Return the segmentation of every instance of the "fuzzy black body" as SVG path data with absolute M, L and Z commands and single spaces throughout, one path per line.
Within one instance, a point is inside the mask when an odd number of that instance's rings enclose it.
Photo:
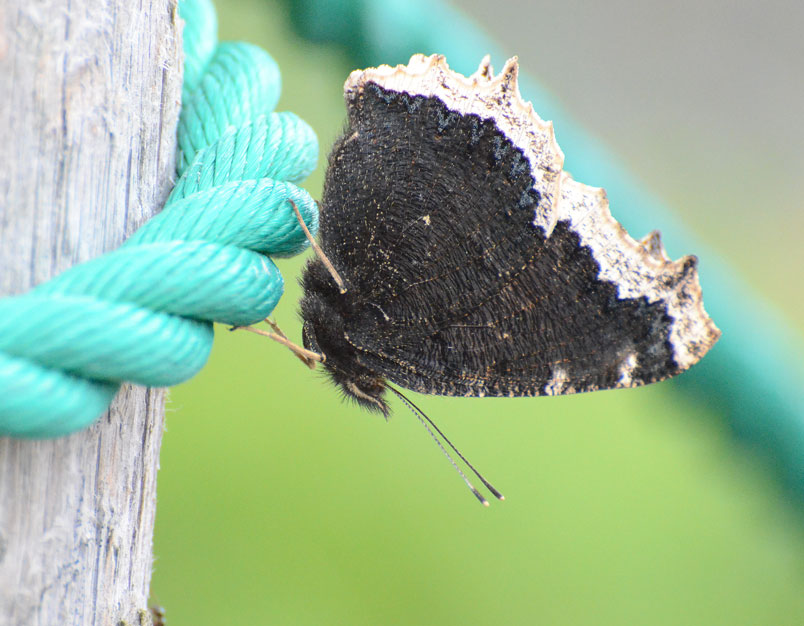
M 527 158 L 491 119 L 453 112 L 438 98 L 395 91 L 370 83 L 349 102 L 347 129 L 330 154 L 321 208 L 320 245 L 346 283 L 346 293 L 341 293 L 319 259 L 311 260 L 304 271 L 302 307 L 304 346 L 326 355 L 325 366 L 344 393 L 368 408 L 388 412 L 383 396 L 386 380 L 421 393 L 468 396 L 528 396 L 578 392 L 649 383 L 680 372 L 669 341 L 670 318 L 663 301 L 618 297 L 617 285 L 599 278 L 600 266 L 568 222 L 559 219 L 548 238 L 543 228 L 534 224 L 534 212 L 540 200 Z

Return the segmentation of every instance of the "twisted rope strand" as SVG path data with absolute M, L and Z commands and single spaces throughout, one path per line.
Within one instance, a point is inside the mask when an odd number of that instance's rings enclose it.
M 162 212 L 146 224 L 119 249 L 74 267 L 23 295 L 0 300 L 0 436 L 49 437 L 66 434 L 90 424 L 107 407 L 123 380 L 151 386 L 170 386 L 194 376 L 207 361 L 213 338 L 212 322 L 246 326 L 269 316 L 284 291 L 282 276 L 267 255 L 292 256 L 309 245 L 288 201 L 295 202 L 311 230 L 317 230 L 318 214 L 314 200 L 294 183 L 302 181 L 316 166 L 319 145 L 311 128 L 293 113 L 271 113 L 281 93 L 279 71 L 271 56 L 253 45 L 238 42 L 216 45 L 216 17 L 208 0 L 182 0 L 180 10 L 187 23 L 185 31 L 186 70 L 177 141 L 179 179 Z

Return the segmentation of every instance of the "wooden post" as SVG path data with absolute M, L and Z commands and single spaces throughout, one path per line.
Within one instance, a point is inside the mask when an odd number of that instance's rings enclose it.
M 176 126 L 181 92 L 181 37 L 175 0 L 72 0 L 5 0 L 0 7 L 0 296 L 20 293 L 73 265 L 119 246 L 134 230 L 160 209 L 173 182 Z M 163 391 L 125 385 L 108 412 L 90 429 L 56 440 L 31 441 L 0 438 L 0 625 L 150 624 L 147 608 L 151 570 L 156 478 L 163 425 Z

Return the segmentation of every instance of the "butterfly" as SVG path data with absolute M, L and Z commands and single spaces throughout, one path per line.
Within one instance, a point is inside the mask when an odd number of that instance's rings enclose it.
M 516 59 L 511 59 L 496 77 L 486 56 L 475 73 L 467 77 L 449 69 L 443 56 L 414 55 L 406 66 L 382 66 L 351 73 L 344 87 L 348 114 L 346 129 L 330 153 L 320 210 L 319 253 L 303 270 L 301 309 L 304 349 L 321 356 L 323 366 L 344 394 L 365 408 L 389 415 L 386 392 L 395 392 L 415 411 L 419 409 L 392 384 L 421 393 L 454 396 L 540 396 L 639 386 L 672 377 L 700 360 L 721 334 L 704 310 L 694 256 L 670 261 L 656 232 L 636 242 L 611 215 L 604 191 L 574 181 L 563 169 L 563 154 L 555 140 L 552 123 L 542 121 L 518 92 Z

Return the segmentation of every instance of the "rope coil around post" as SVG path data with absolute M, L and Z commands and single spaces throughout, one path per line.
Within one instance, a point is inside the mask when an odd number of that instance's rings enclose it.
M 194 376 L 206 363 L 213 341 L 212 322 L 241 326 L 261 321 L 273 311 L 284 289 L 281 274 L 267 255 L 289 256 L 309 245 L 288 201 L 293 199 L 313 233 L 318 229 L 318 212 L 312 196 L 294 184 L 306 178 L 317 164 L 318 146 L 314 131 L 293 113 L 272 113 L 280 94 L 280 75 L 274 59 L 258 47 L 243 42 L 216 44 L 216 21 L 211 3 L 205 0 L 181 0 L 180 11 L 187 24 L 185 31 L 186 69 L 178 134 L 178 181 L 162 212 L 142 227 L 117 250 L 77 266 L 23 295 L 0 299 L 0 434 L 21 437 L 51 437 L 67 434 L 90 424 L 106 409 L 123 380 L 150 386 L 170 386 Z

